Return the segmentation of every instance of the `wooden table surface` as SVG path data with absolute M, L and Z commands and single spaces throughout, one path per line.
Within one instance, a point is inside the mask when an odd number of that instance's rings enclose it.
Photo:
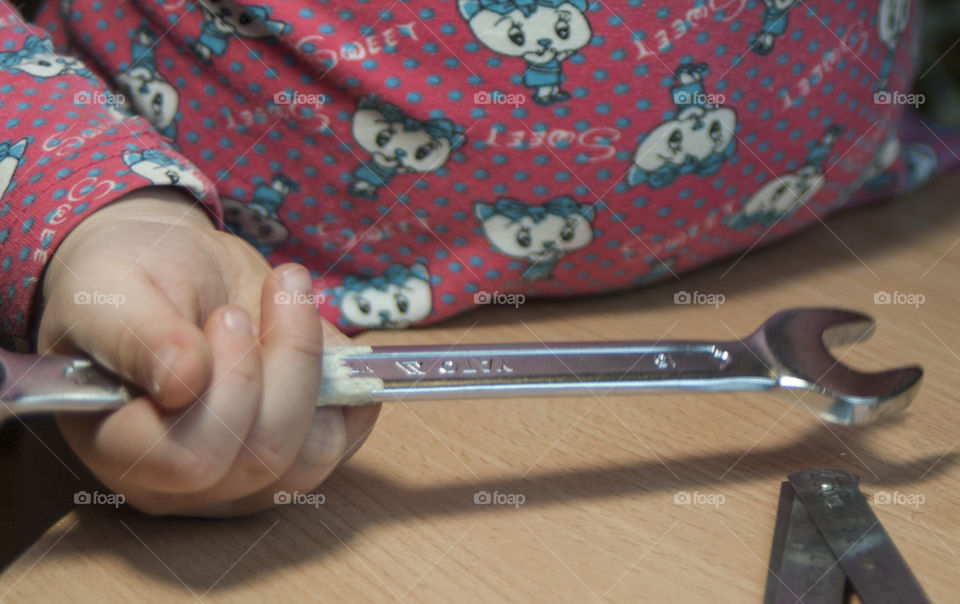
M 905 414 L 859 429 L 826 425 L 803 410 L 761 394 L 683 395 L 635 397 L 591 396 L 577 399 L 406 403 L 388 405 L 364 449 L 321 487 L 323 505 L 287 505 L 256 516 L 222 521 L 150 518 L 121 507 L 80 506 L 57 523 L 0 576 L 0 600 L 12 602 L 194 599 L 276 601 L 294 600 L 341 601 L 760 602 L 764 588 L 780 483 L 791 471 L 838 467 L 861 476 L 861 489 L 933 601 L 955 601 L 960 590 L 960 471 L 960 322 L 957 318 L 960 268 L 960 177 L 948 177 L 918 193 L 865 210 L 848 211 L 783 242 L 638 292 L 591 299 L 529 303 L 518 309 L 492 306 L 428 330 L 368 333 L 358 339 L 369 344 L 678 338 L 730 339 L 749 333 L 774 311 L 795 305 L 843 306 L 871 313 L 879 322 L 872 340 L 839 351 L 845 363 L 867 370 L 920 362 L 927 372 L 920 394 Z M 720 307 L 673 304 L 679 290 L 724 295 Z M 923 304 L 874 304 L 876 292 L 923 295 Z M 480 490 L 521 505 L 476 505 Z M 886 491 L 893 503 L 873 499 Z

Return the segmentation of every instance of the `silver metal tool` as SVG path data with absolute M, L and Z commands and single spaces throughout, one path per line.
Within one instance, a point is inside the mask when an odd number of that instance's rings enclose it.
M 828 422 L 859 425 L 902 410 L 914 397 L 922 377 L 921 367 L 908 367 L 877 373 L 862 373 L 845 366 L 829 353 L 827 347 L 857 342 L 871 335 L 875 323 L 869 316 L 845 310 L 818 308 L 800 308 L 778 312 L 744 340 L 712 342 L 678 341 L 502 344 L 484 345 L 373 347 L 364 346 L 329 348 L 323 355 L 321 405 L 355 405 L 405 400 L 454 400 L 501 397 L 548 397 L 599 394 L 633 394 L 690 390 L 712 392 L 767 391 L 785 396 L 788 402 L 798 401 Z M 16 414 L 43 411 L 97 411 L 118 407 L 135 392 L 87 362 L 55 357 L 27 357 L 7 353 L 0 357 L 6 368 L 0 386 L 0 413 Z
M 841 470 L 812 470 L 791 474 L 782 485 L 765 595 L 764 604 L 794 604 L 801 601 L 810 604 L 841 604 L 844 600 L 847 581 L 865 604 L 922 604 L 931 602 L 858 488 L 859 478 Z

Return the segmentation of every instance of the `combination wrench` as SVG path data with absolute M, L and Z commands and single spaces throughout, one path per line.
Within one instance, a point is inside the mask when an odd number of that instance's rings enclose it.
M 797 308 L 777 312 L 746 338 L 727 341 L 572 342 L 438 346 L 362 346 L 330 347 L 324 351 L 319 405 L 357 405 L 396 401 L 575 396 L 686 391 L 721 392 L 769 392 L 802 404 L 825 421 L 847 425 L 868 423 L 903 410 L 915 396 L 923 375 L 921 367 L 911 366 L 875 373 L 859 372 L 843 364 L 828 351 L 829 347 L 859 342 L 871 335 L 875 322 L 865 314 L 833 308 Z M 115 410 L 140 392 L 88 359 L 49 355 L 40 356 L 0 352 L 0 417 L 40 412 L 89 412 Z

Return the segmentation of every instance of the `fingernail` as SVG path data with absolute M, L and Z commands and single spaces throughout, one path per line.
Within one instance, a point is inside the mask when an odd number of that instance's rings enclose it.
M 337 407 L 318 407 L 313 417 L 298 458 L 298 462 L 313 467 L 331 466 L 340 461 L 347 446 L 345 424 L 341 409 Z
M 224 312 L 223 320 L 226 327 L 231 331 L 239 335 L 250 336 L 254 336 L 253 326 L 247 314 L 239 308 L 231 308 Z
M 161 381 L 165 381 L 168 376 L 175 375 L 175 370 L 177 366 L 180 353 L 177 348 L 170 348 L 163 351 L 158 355 L 159 359 L 159 365 L 157 369 L 154 373 L 154 379 L 151 386 L 152 394 L 157 398 L 161 393 Z
M 288 269 L 281 275 L 281 286 L 283 290 L 292 294 L 298 293 L 309 294 L 313 294 L 313 285 L 312 278 L 307 270 L 299 266 Z

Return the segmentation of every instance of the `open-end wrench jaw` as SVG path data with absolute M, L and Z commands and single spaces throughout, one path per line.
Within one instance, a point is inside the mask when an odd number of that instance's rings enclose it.
M 873 373 L 857 371 L 844 364 L 829 351 L 829 347 L 859 343 L 872 335 L 875 325 L 871 317 L 857 312 L 828 308 L 794 308 L 775 314 L 747 339 L 751 348 L 764 356 L 776 378 L 779 388 L 788 400 L 798 401 L 823 419 L 835 423 L 849 425 L 867 423 L 897 412 L 908 406 L 918 391 L 924 373 L 919 366 L 911 366 Z

